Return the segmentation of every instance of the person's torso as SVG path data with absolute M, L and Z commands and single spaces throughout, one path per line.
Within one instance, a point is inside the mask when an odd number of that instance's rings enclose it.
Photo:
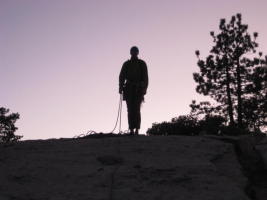
M 141 60 L 137 59 L 133 59 L 135 60 L 131 60 L 127 61 L 126 70 L 126 80 L 129 82 L 135 83 L 139 83 L 139 82 L 143 81 L 143 67 L 144 67 Z

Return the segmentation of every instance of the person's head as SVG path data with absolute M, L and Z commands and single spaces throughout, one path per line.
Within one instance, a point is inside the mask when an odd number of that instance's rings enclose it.
M 139 52 L 139 51 L 138 47 L 134 46 L 130 49 L 130 52 L 131 56 L 136 58 L 138 56 Z

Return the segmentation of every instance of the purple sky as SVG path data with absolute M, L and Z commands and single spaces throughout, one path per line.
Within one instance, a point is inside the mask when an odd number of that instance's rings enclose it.
M 205 99 L 196 93 L 192 73 L 197 71 L 195 50 L 199 49 L 202 56 L 206 56 L 212 44 L 209 32 L 213 30 L 217 31 L 220 18 L 228 18 L 239 12 L 243 14 L 243 21 L 249 25 L 249 32 L 258 31 L 260 48 L 266 55 L 267 51 L 267 30 L 266 26 L 267 12 L 267 0 L 261 0 L 168 0 L 137 0 L 133 1 L 123 0 L 119 1 L 105 0 L 0 0 L 0 71 L 1 75 L 0 94 L 0 105 L 9 108 L 13 111 L 21 113 L 21 119 L 16 123 L 19 128 L 17 134 L 24 135 L 24 139 L 70 137 L 91 130 L 107 132 L 112 130 L 116 117 L 119 97 L 118 92 L 118 76 L 123 62 L 129 58 L 129 50 L 131 46 L 136 45 L 140 48 L 140 56 L 148 65 L 150 82 L 145 103 L 142 108 L 142 127 L 141 132 L 145 133 L 147 129 L 155 122 L 167 121 L 176 116 L 189 113 L 189 105 L 192 99 Z M 124 102 L 123 107 L 123 129 L 127 130 L 126 106 Z

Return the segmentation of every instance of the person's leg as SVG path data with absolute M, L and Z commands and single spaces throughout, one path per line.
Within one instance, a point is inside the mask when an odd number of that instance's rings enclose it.
M 135 99 L 134 106 L 134 127 L 136 130 L 135 129 L 135 134 L 139 134 L 139 131 L 141 123 L 141 110 L 140 112 L 142 100 L 140 98 L 136 98 L 138 99 Z
M 134 134 L 134 109 L 133 102 L 132 98 L 127 98 L 126 101 L 127 106 L 128 118 L 128 122 L 130 133 L 130 134 Z

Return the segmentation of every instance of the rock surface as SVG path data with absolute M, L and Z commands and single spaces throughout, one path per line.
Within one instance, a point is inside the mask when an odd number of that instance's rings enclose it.
M 9 147 L 0 146 L 0 200 L 7 200 L 79 200 L 151 200 L 226 200 L 245 200 L 249 199 L 244 191 L 248 179 L 243 174 L 232 144 L 204 137 L 170 136 L 166 137 L 162 136 L 147 137 L 143 136 L 134 136 L 132 137 L 107 137 L 94 139 L 58 140 L 32 141 L 25 141 Z
M 263 161 L 265 170 L 267 170 L 267 138 L 264 138 L 261 142 L 257 144 L 255 148 L 256 148 L 256 149 L 259 153 Z

